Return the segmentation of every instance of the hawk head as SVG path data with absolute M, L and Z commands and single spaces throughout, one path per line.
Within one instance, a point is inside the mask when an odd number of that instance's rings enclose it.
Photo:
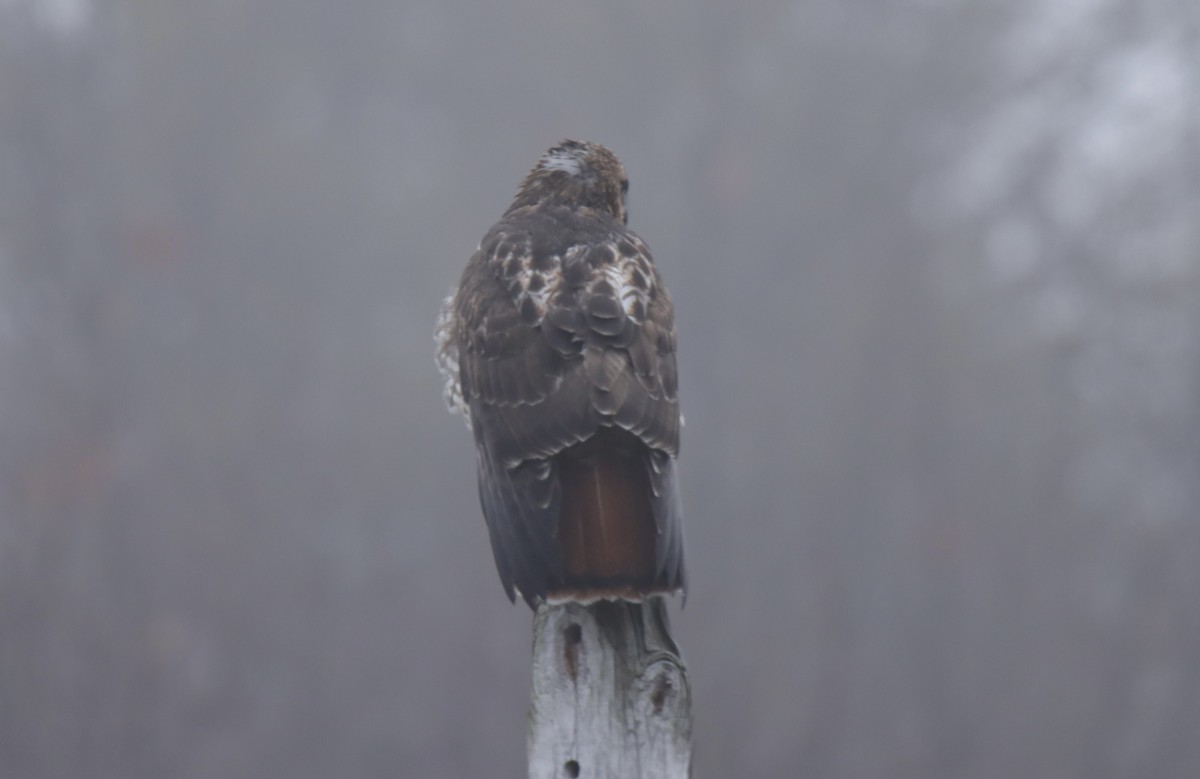
M 628 189 L 628 179 L 623 167 L 615 155 L 605 147 L 596 143 L 566 140 L 545 152 L 523 181 L 508 212 L 519 208 L 544 204 L 590 209 L 607 214 L 622 223 L 628 222 L 625 202 Z

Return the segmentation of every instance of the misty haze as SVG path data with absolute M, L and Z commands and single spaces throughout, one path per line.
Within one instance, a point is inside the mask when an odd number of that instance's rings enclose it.
M 673 626 L 692 678 L 696 777 L 1184 779 L 1200 775 L 1200 8 L 1194 0 L 1064 0 L 568 3 L 0 0 L 0 778 L 522 777 L 529 701 L 531 612 L 502 592 L 477 499 L 473 438 L 444 405 L 431 335 L 441 302 L 539 154 L 564 137 L 598 141 L 618 154 L 630 176 L 629 225 L 647 241 L 674 299 L 684 428 L 679 463 L 690 587 L 686 610 L 671 603 Z

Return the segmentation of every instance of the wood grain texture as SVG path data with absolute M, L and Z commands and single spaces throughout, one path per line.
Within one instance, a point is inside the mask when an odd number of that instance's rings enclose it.
M 655 597 L 643 602 L 601 601 L 588 605 L 573 603 L 540 606 L 534 620 L 533 689 L 528 746 L 530 779 L 581 777 L 633 779 L 680 779 L 691 776 L 691 691 L 686 667 L 670 634 L 664 598 Z

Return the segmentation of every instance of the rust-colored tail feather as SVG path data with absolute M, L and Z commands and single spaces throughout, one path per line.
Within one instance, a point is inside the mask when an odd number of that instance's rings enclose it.
M 564 593 L 587 595 L 591 591 L 634 595 L 663 589 L 655 586 L 657 533 L 652 504 L 652 493 L 644 459 L 634 447 L 614 446 L 594 439 L 562 454 L 560 465 L 562 500 L 558 536 L 566 577 Z

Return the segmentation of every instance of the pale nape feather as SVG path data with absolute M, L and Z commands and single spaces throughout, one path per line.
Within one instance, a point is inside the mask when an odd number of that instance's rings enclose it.
M 581 151 L 573 148 L 555 148 L 542 157 L 539 167 L 544 170 L 553 171 L 563 171 L 573 176 L 578 175 L 582 169 Z

